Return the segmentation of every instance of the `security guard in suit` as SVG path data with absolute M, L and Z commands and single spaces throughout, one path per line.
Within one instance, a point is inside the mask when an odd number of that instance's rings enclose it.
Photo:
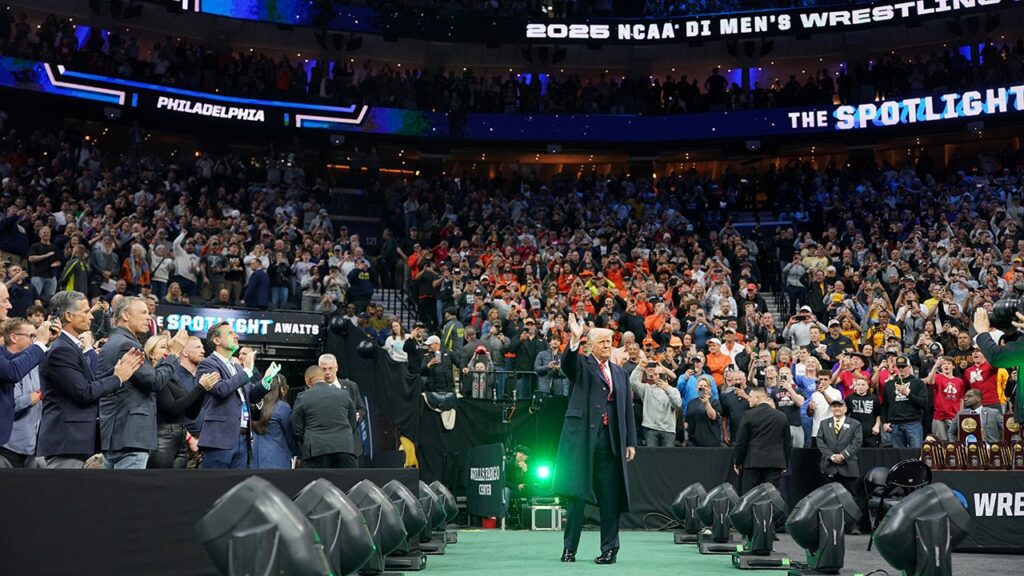
M 862 445 L 863 431 L 861 424 L 855 419 L 846 417 L 847 405 L 841 400 L 834 400 L 830 403 L 833 417 L 821 423 L 817 437 L 817 446 L 821 455 L 820 468 L 823 475 L 829 482 L 839 482 L 852 493 L 855 482 L 860 476 L 858 453 Z

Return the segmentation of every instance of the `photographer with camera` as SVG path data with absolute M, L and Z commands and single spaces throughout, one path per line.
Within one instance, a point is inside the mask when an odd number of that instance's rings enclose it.
M 630 376 L 630 384 L 635 394 L 643 403 L 642 433 L 648 447 L 674 447 L 676 424 L 675 410 L 682 406 L 681 396 L 678 390 L 669 384 L 669 379 L 675 377 L 674 372 L 660 363 L 649 360 L 636 367 Z
M 701 377 L 706 375 L 710 377 L 711 375 L 705 368 L 705 360 L 703 356 L 699 351 L 689 356 L 687 360 L 686 370 L 677 379 L 676 385 L 681 395 L 682 406 L 686 407 L 693 400 L 699 396 L 698 385 Z M 717 401 L 719 397 L 718 387 L 713 384 L 710 388 L 713 399 Z M 713 377 L 711 382 L 714 383 Z
M 994 303 L 991 313 L 983 307 L 977 308 L 973 317 L 975 331 L 977 332 L 976 343 L 986 361 L 994 367 L 1018 371 L 1021 364 L 1024 364 L 1024 343 L 1015 337 L 1020 331 L 1024 331 L 1024 313 L 1021 312 L 1022 302 L 1017 299 L 1008 299 Z M 1012 399 L 1008 399 L 1013 409 L 1015 420 L 1020 421 L 1024 418 L 1024 387 L 1017 384 Z M 1003 337 L 1003 343 L 999 344 L 991 333 L 993 326 L 1005 332 L 1013 332 L 1013 338 Z M 989 407 L 997 407 L 1002 411 L 1002 406 L 989 406 L 983 390 L 982 404 Z

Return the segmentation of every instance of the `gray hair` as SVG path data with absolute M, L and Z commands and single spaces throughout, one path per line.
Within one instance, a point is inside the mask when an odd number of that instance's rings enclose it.
M 54 295 L 50 301 L 51 313 L 59 319 L 62 323 L 66 322 L 65 315 L 70 312 L 74 312 L 78 301 L 88 300 L 83 293 L 75 291 L 61 291 Z
M 120 325 L 123 321 L 121 317 L 123 313 L 127 312 L 131 305 L 135 303 L 141 303 L 145 305 L 145 300 L 142 298 L 134 296 L 128 296 L 121 299 L 113 306 L 111 316 L 112 322 L 116 325 Z
M 322 365 L 326 362 L 333 362 L 337 364 L 337 359 L 334 354 L 326 353 L 321 355 L 318 359 L 318 365 Z
M 589 331 L 588 336 L 588 342 L 592 343 L 598 340 L 606 338 L 612 339 L 614 333 L 612 330 L 601 328 L 594 328 Z

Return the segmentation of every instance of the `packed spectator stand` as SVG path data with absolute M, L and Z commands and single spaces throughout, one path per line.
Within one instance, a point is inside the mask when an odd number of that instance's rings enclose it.
M 0 10 L 0 52 L 7 55 L 68 65 L 78 70 L 200 90 L 252 97 L 285 98 L 456 113 L 595 114 L 678 114 L 838 103 L 847 104 L 999 85 L 1024 78 L 1024 40 L 985 39 L 979 65 L 954 48 L 940 45 L 907 53 L 881 53 L 867 60 L 832 63 L 822 61 L 812 68 L 793 69 L 747 86 L 718 67 L 708 70 L 664 71 L 645 77 L 607 71 L 565 71 L 532 74 L 530 64 L 521 71 L 491 71 L 427 69 L 387 62 L 375 63 L 359 57 L 314 60 L 288 54 L 274 55 L 251 49 L 227 49 L 204 44 L 186 37 L 130 34 L 121 30 L 92 29 L 83 42 L 75 35 L 75 23 L 51 15 L 36 23 L 26 15 Z
M 560 365 L 569 312 L 593 327 L 613 329 L 616 359 L 638 382 L 656 382 L 663 395 L 638 391 L 637 421 L 657 445 L 717 446 L 733 439 L 751 384 L 786 391 L 773 399 L 791 420 L 796 445 L 809 447 L 833 397 L 850 398 L 851 414 L 864 417 L 865 443 L 919 446 L 928 431 L 943 440 L 968 388 L 979 388 L 983 405 L 1005 411 L 1012 405 L 1018 374 L 990 367 L 972 343 L 974 311 L 1024 291 L 1020 150 L 1011 146 L 974 157 L 957 152 L 940 162 L 923 151 L 902 165 L 851 158 L 846 165 L 794 158 L 762 169 L 728 166 L 716 176 L 691 168 L 655 175 L 580 170 L 543 178 L 524 170 L 480 174 L 382 175 L 375 147 L 351 151 L 352 182 L 384 200 L 382 242 L 371 247 L 332 220 L 324 173 L 307 174 L 302 150 L 266 149 L 264 160 L 206 152 L 170 159 L 148 149 L 145 131 L 134 125 L 126 150 L 106 152 L 91 135 L 25 124 L 10 110 L 0 112 L 0 251 L 11 308 L 8 315 L 43 325 L 50 301 L 59 291 L 80 291 L 90 297 L 91 336 L 98 348 L 113 331 L 110 312 L 122 297 L 139 295 L 149 303 L 341 314 L 423 378 L 425 390 L 503 401 L 569 393 Z M 828 66 L 745 92 L 715 69 L 707 79 L 551 76 L 545 87 L 513 73 L 485 77 L 471 72 L 401 70 L 360 61 L 319 62 L 308 71 L 299 62 L 254 51 L 219 50 L 178 37 L 145 39 L 95 29 L 81 43 L 71 22 L 50 16 L 33 27 L 27 17 L 0 11 L 1 53 L 161 84 L 240 95 L 365 104 L 446 112 L 670 114 L 875 100 L 1018 81 L 1024 73 L 1024 42 L 985 42 L 977 67 L 957 49 L 936 48 L 924 56 L 892 53 L 845 67 Z M 886 385 L 905 365 L 931 388 L 919 412 L 895 417 L 920 421 L 923 434 L 890 441 Z M 399 294 L 390 310 L 373 299 L 381 290 Z M 659 14 L 681 3 L 647 3 L 645 10 Z M 949 398 L 935 382 L 955 382 Z M 452 366 L 430 363 L 438 350 Z M 711 394 L 715 408 L 692 405 Z
M 57 290 L 80 289 L 94 300 L 94 336 L 100 340 L 110 329 L 104 310 L 122 295 L 139 294 L 154 301 L 341 313 L 378 339 L 396 359 L 423 363 L 429 334 L 436 334 L 462 373 L 460 380 L 425 381 L 427 389 L 472 391 L 473 371 L 488 373 L 479 396 L 494 398 L 565 392 L 547 366 L 533 363 L 552 337 L 564 346 L 566 314 L 571 311 L 591 325 L 615 329 L 620 362 L 631 367 L 653 357 L 684 396 L 692 400 L 700 372 L 708 372 L 720 394 L 788 372 L 812 397 L 815 371 L 847 396 L 853 388 L 853 363 L 860 362 L 872 390 L 882 390 L 897 358 L 905 355 L 924 379 L 944 354 L 953 360 L 952 377 L 962 378 L 979 361 L 971 346 L 973 310 L 1018 293 L 1024 274 L 1021 264 L 1020 150 L 1008 148 L 974 158 L 955 155 L 946 167 L 923 155 L 911 166 L 864 164 L 816 168 L 808 161 L 743 174 L 729 169 L 717 180 L 690 170 L 655 179 L 621 174 L 563 174 L 544 182 L 527 173 L 492 178 L 439 176 L 394 180 L 373 173 L 366 184 L 385 194 L 389 229 L 376 255 L 366 254 L 358 236 L 335 228 L 321 204 L 324 183 L 286 162 L 255 165 L 230 156 L 175 163 L 142 154 L 138 162 L 105 156 L 93 142 L 62 133 L 8 127 L 0 144 L 3 215 L 0 237 L 14 316 L 44 319 L 42 309 Z M 400 289 L 423 327 L 403 326 L 370 302 L 375 289 Z M 767 228 L 733 223 L 731 214 L 755 205 L 758 189 L 775 200 L 773 220 L 792 223 Z M 981 382 L 986 405 L 1004 406 L 1012 398 L 1017 375 L 989 369 Z M 770 309 L 762 293 L 783 304 Z M 516 373 L 507 384 L 500 372 Z

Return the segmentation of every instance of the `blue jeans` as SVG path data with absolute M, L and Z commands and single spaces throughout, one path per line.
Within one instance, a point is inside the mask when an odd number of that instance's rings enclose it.
M 923 443 L 923 426 L 919 420 L 914 422 L 892 423 L 891 439 L 893 448 L 921 448 Z
M 57 285 L 57 280 L 55 277 L 51 278 L 31 277 L 30 280 L 31 285 L 35 288 L 37 293 L 42 299 L 47 301 L 55 294 Z
M 121 451 L 104 452 L 102 456 L 102 461 L 104 469 L 114 469 L 118 470 L 135 469 L 145 469 L 148 463 L 149 451 L 137 451 L 125 450 Z
M 271 306 L 275 309 L 283 308 L 288 301 L 289 297 L 289 288 L 286 286 L 279 287 L 271 287 Z
M 237 444 L 234 448 L 224 449 L 203 448 L 202 453 L 203 458 L 200 467 L 202 469 L 244 469 L 249 468 L 247 437 L 241 434 Z
M 151 283 L 152 294 L 156 297 L 159 302 L 162 302 L 167 293 L 167 287 L 168 285 L 166 281 L 155 281 L 154 279 Z

